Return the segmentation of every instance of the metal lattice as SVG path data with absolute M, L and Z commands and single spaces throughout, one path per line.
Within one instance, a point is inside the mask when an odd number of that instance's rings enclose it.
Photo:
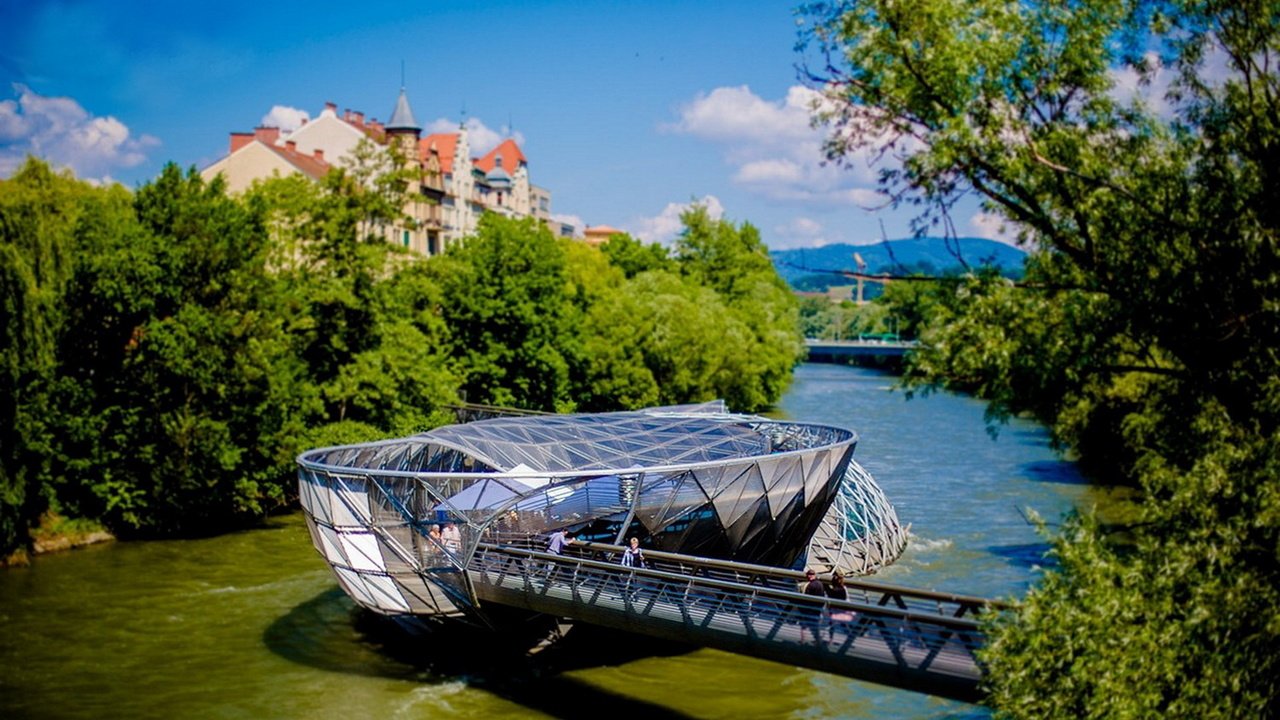
M 409 438 L 310 451 L 299 457 L 300 496 L 315 546 L 330 564 L 343 589 L 361 605 L 388 614 L 463 615 L 473 608 L 474 596 L 463 571 L 480 542 L 541 542 L 548 533 L 565 527 L 587 540 L 614 542 L 636 535 L 651 549 L 786 567 L 813 557 L 852 574 L 869 572 L 895 559 L 906 543 L 895 513 L 872 478 L 851 459 L 857 436 L 844 428 L 727 414 L 719 404 L 621 413 L 500 418 L 441 428 Z

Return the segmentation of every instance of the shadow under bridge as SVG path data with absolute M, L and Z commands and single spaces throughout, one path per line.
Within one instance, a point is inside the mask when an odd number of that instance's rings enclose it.
M 810 596 L 796 590 L 803 576 L 795 571 L 646 550 L 647 568 L 621 567 L 617 561 L 623 547 L 589 543 L 570 546 L 563 557 L 527 547 L 479 542 L 465 569 L 476 600 L 518 607 L 618 629 L 709 647 L 968 702 L 978 701 L 981 671 L 974 654 L 984 641 L 975 615 L 997 604 L 983 599 L 853 580 L 847 583 L 847 602 Z

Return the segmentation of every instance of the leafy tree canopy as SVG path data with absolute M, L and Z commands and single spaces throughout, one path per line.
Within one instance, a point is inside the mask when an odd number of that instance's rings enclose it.
M 95 188 L 33 160 L 0 186 L 0 289 L 5 349 L 0 378 L 0 550 L 22 543 L 32 522 L 46 511 L 101 521 L 117 533 L 141 536 L 214 532 L 253 520 L 294 501 L 294 456 L 308 447 L 415 433 L 452 419 L 447 406 L 459 399 L 548 410 L 615 409 L 725 397 L 736 409 L 761 410 L 777 400 L 799 355 L 795 302 L 772 271 L 754 229 L 691 215 L 682 260 L 621 235 L 605 250 L 557 238 L 535 221 L 485 215 L 476 234 L 434 259 L 414 255 L 386 240 L 402 225 L 408 182 L 394 153 L 362 145 L 350 167 L 336 169 L 319 183 L 295 176 L 260 181 L 242 196 L 227 196 L 223 183 L 172 166 L 140 189 Z
M 1280 153 L 1280 8 L 1273 2 L 1099 0 L 1009 3 L 992 0 L 874 0 L 814 5 L 804 13 L 810 46 L 827 64 L 811 75 L 823 98 L 815 117 L 834 126 L 826 149 L 835 160 L 871 151 L 882 157 L 881 188 L 894 204 L 920 207 L 919 230 L 950 225 L 949 212 L 962 194 L 976 193 L 1035 249 L 1024 290 L 987 276 L 948 285 L 931 302 L 911 383 L 971 388 L 990 400 L 994 418 L 1028 410 L 1053 425 L 1058 440 L 1141 486 L 1146 496 L 1142 520 L 1123 547 L 1089 519 L 1071 522 L 1055 547 L 1060 566 L 996 629 L 989 653 L 992 704 L 1011 716 L 1259 716 L 1275 714 L 1280 573 L 1280 489 L 1275 460 L 1280 403 L 1280 245 L 1277 235 Z

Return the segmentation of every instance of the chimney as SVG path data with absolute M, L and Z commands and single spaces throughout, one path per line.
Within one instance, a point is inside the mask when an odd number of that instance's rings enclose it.
M 324 151 L 320 148 L 316 148 L 314 151 L 314 159 L 320 162 L 325 162 L 324 155 Z
M 359 111 L 353 111 L 354 124 L 360 125 L 364 125 L 364 116 L 363 112 Z
M 248 132 L 232 132 L 230 135 L 230 153 L 233 153 L 252 142 L 256 134 Z
M 268 145 L 275 145 L 279 138 L 280 132 L 279 128 L 260 126 L 254 129 L 254 138 Z
M 337 108 L 336 103 L 330 102 L 325 102 L 325 111 L 332 113 L 336 116 L 336 112 Z
M 296 142 L 291 140 L 290 140 L 285 142 L 285 146 L 288 151 L 292 153 L 297 153 Z

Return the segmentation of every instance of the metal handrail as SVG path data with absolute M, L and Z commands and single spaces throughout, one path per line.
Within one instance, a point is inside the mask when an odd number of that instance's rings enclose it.
M 754 598 L 767 599 L 809 609 L 846 610 L 960 630 L 979 632 L 979 621 L 944 614 L 848 600 L 844 601 L 827 598 L 820 599 L 802 592 L 763 585 L 753 585 L 652 568 L 623 567 L 618 564 L 581 557 L 561 555 L 542 551 L 479 543 L 468 569 L 482 569 L 475 566 L 478 560 L 482 563 L 485 555 L 497 554 L 509 557 L 517 557 L 542 563 L 576 567 L 589 569 L 604 571 L 613 575 L 624 573 L 632 576 L 666 582 L 688 588 L 699 586 L 729 593 L 747 594 Z M 691 556 L 678 556 L 691 560 L 702 560 Z
M 967 701 L 976 701 L 982 672 L 975 653 L 985 642 L 978 621 L 933 611 L 868 602 L 832 600 L 767 585 L 736 582 L 655 568 L 628 567 L 582 555 L 588 549 L 580 546 L 575 553 L 559 555 L 539 550 L 480 543 L 468 564 L 466 576 L 482 601 L 502 603 L 579 620 L 732 651 Z M 698 558 L 685 557 L 686 565 L 697 564 Z
M 897 595 L 931 601 L 971 606 L 976 609 L 1006 610 L 1013 608 L 1010 604 L 995 600 L 974 596 L 913 588 L 886 583 L 846 577 L 845 584 L 849 590 L 864 590 L 868 592 Z M 654 560 L 668 560 L 676 563 L 689 564 L 703 568 L 713 568 L 779 579 L 792 584 L 804 581 L 805 575 L 803 571 L 711 558 L 699 557 L 647 549 L 643 549 L 645 557 Z M 580 541 L 575 544 L 587 550 L 608 553 L 620 553 L 626 549 L 622 546 Z M 822 573 L 820 577 L 831 578 L 831 573 Z

